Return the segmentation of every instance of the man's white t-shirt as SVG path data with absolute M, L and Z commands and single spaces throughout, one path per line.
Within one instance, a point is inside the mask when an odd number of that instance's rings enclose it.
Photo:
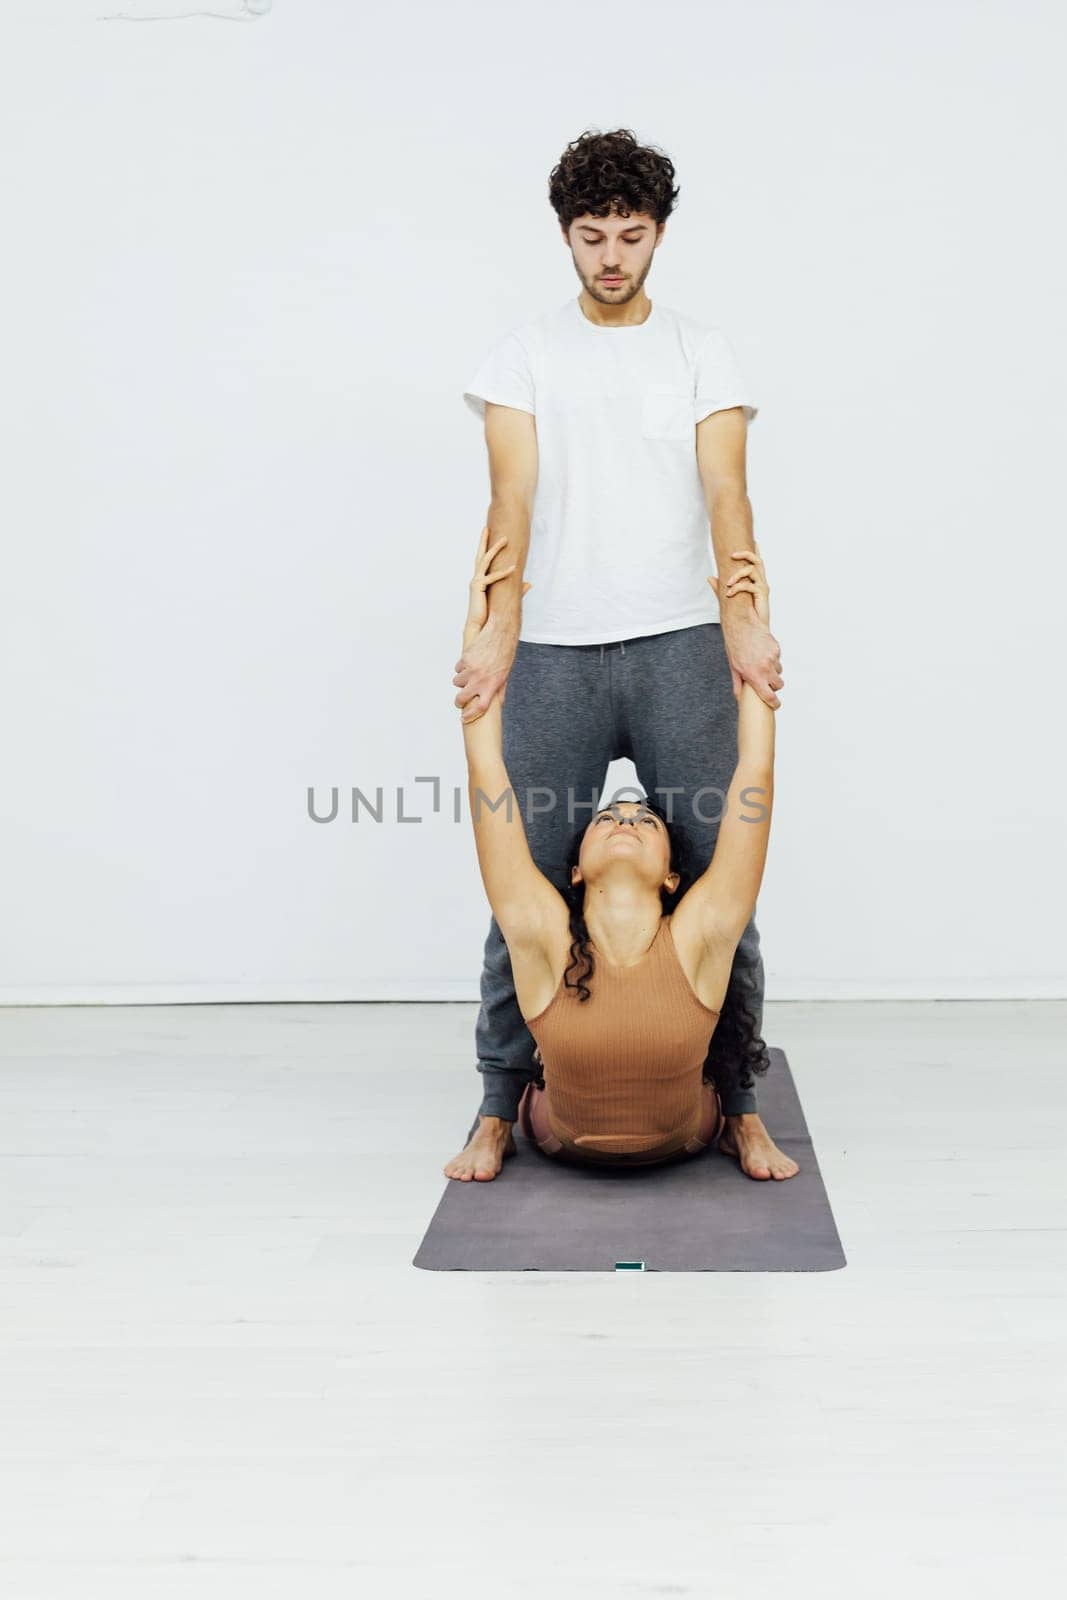
M 718 602 L 706 578 L 716 573 L 708 513 L 696 456 L 695 424 L 714 411 L 741 405 L 749 422 L 758 414 L 725 332 L 655 302 L 643 324 L 611 328 L 591 323 L 576 296 L 557 309 L 525 323 L 498 341 L 463 392 L 468 406 L 481 418 L 489 400 L 536 416 L 538 474 L 524 577 L 533 586 L 522 601 L 521 640 L 558 644 L 606 643 L 719 620 Z

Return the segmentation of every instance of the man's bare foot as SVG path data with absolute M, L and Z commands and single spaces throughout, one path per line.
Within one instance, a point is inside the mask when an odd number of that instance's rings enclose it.
M 477 1180 L 490 1181 L 501 1171 L 504 1155 L 514 1155 L 516 1151 L 511 1122 L 495 1117 L 482 1115 L 477 1128 L 465 1149 L 446 1164 L 443 1170 L 446 1176 L 464 1181 Z
M 799 1171 L 799 1165 L 774 1144 L 758 1113 L 745 1113 L 726 1116 L 726 1126 L 718 1141 L 718 1149 L 739 1159 L 743 1171 L 752 1178 L 765 1180 L 771 1178 L 781 1180 L 791 1178 Z

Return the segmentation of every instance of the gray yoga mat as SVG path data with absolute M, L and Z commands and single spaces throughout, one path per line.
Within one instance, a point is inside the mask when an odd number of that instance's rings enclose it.
M 517 1271 L 829 1271 L 847 1264 L 785 1052 L 769 1046 L 770 1067 L 758 1081 L 759 1111 L 776 1143 L 800 1165 L 799 1173 L 787 1180 L 747 1178 L 736 1160 L 711 1147 L 697 1156 L 665 1166 L 627 1169 L 567 1165 L 543 1154 L 514 1124 L 517 1154 L 505 1158 L 502 1171 L 494 1180 L 445 1180 L 446 1188 L 412 1264 L 428 1270 Z

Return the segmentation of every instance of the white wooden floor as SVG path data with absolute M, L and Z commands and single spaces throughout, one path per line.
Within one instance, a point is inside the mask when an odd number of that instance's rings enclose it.
M 602 1600 L 641 1596 L 997 1596 L 1050 1586 L 1061 1565 L 1065 1495 L 1065 1003 L 767 1004 L 764 1036 L 787 1050 L 850 1264 L 831 1274 L 482 1274 L 421 1272 L 410 1264 L 481 1096 L 473 1050 L 474 1005 L 260 1005 L 2 1010 L 0 1592 L 6 1600 L 127 1600 L 486 1596 Z

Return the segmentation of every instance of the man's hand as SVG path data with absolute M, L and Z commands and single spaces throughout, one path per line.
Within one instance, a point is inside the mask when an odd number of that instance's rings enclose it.
M 520 622 L 519 616 L 494 614 L 489 610 L 488 589 L 493 583 L 514 571 L 515 563 L 496 572 L 488 572 L 493 559 L 508 541 L 505 535 L 489 546 L 489 529 L 487 525 L 481 530 L 474 573 L 469 586 L 469 606 L 463 634 L 463 652 L 457 663 L 453 683 L 461 687 L 453 703 L 463 709 L 462 723 L 472 722 L 486 713 L 498 691 L 502 707 L 506 696 L 506 680 L 516 653 Z M 523 583 L 521 599 L 532 585 Z
M 724 643 L 731 669 L 734 696 L 739 700 L 744 680 L 748 681 L 766 703 L 774 709 L 780 708 L 781 702 L 775 690 L 785 686 L 781 671 L 780 646 L 767 627 L 755 620 L 749 620 L 722 622 Z
M 733 694 L 739 700 L 744 680 L 748 681 L 764 701 L 774 709 L 780 708 L 780 699 L 774 691 L 784 686 L 779 643 L 769 630 L 769 590 L 758 547 L 754 540 L 756 556 L 749 569 L 727 581 L 725 596 L 748 591 L 753 594 L 754 605 L 750 615 L 729 614 L 720 603 L 720 618 L 726 650 L 731 669 Z M 709 577 L 708 581 L 721 601 L 718 578 Z M 747 559 L 746 552 L 736 551 L 734 557 Z
M 464 709 L 461 721 L 465 723 L 476 720 L 488 710 L 495 694 L 499 693 L 501 706 L 506 698 L 506 680 L 512 666 L 517 647 L 519 627 L 518 621 L 501 623 L 491 613 L 483 627 L 465 647 L 457 663 L 453 683 L 460 686 L 453 704 Z

